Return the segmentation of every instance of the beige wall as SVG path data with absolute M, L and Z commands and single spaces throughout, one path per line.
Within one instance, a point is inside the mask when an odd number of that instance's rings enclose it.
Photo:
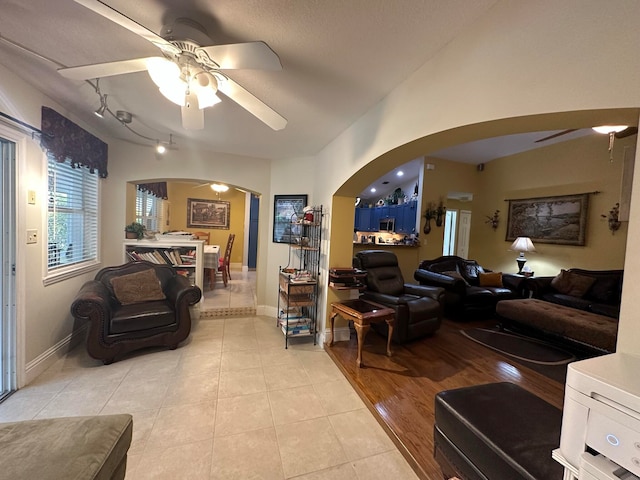
M 368 183 L 366 176 L 356 174 L 363 169 L 376 168 L 379 174 L 439 148 L 489 136 L 548 129 L 587 126 L 608 122 L 637 124 L 640 92 L 636 87 L 640 72 L 640 58 L 633 49 L 640 41 L 640 3 L 634 0 L 581 0 L 521 2 L 499 0 L 489 14 L 475 22 L 396 88 L 316 155 L 308 158 L 267 160 L 191 149 L 187 140 L 158 160 L 152 148 L 110 139 L 92 130 L 109 143 L 109 177 L 100 182 L 103 205 L 100 228 L 102 261 L 108 265 L 122 260 L 122 229 L 126 222 L 126 186 L 129 181 L 171 179 L 217 181 L 262 193 L 257 277 L 258 303 L 275 311 L 277 300 L 277 266 L 286 264 L 287 246 L 271 243 L 271 220 L 274 194 L 310 193 L 310 202 L 324 205 L 327 210 L 323 240 L 322 270 L 352 254 L 353 207 L 344 214 L 344 223 L 332 221 L 334 195 L 353 199 Z M 16 241 L 19 246 L 16 275 L 22 345 L 18 355 L 31 366 L 43 365 L 77 328 L 68 312 L 73 297 L 89 273 L 46 287 L 42 284 L 44 245 L 25 245 L 25 230 L 46 225 L 46 201 L 26 208 L 26 189 L 37 184 L 38 199 L 46 199 L 46 178 L 37 141 L 23 134 L 23 148 L 19 151 L 18 222 Z M 640 208 L 640 172 L 636 169 L 625 266 L 626 272 L 618 348 L 628 352 L 640 352 L 640 322 L 634 314 L 640 307 L 640 225 L 633 213 Z M 48 104 L 84 126 L 83 122 L 0 65 L 0 110 L 36 126 L 40 124 L 40 107 Z M 479 207 L 474 198 L 474 219 L 493 212 L 504 198 L 490 198 Z M 611 207 L 613 198 L 602 196 L 592 211 L 606 213 Z M 322 294 L 320 328 L 325 323 L 326 288 Z M 436 254 L 436 240 L 428 240 L 425 254 Z M 513 267 L 512 253 L 504 253 L 504 269 Z M 618 234 L 612 237 L 602 228 L 605 240 L 620 241 Z M 546 249 L 538 258 L 561 254 Z M 345 228 L 348 234 L 334 235 L 335 228 Z M 589 181 L 572 181 L 571 190 Z M 343 200 L 335 204 L 339 209 L 351 202 Z M 436 189 L 424 199 L 436 198 Z M 518 195 L 526 193 L 518 187 L 513 187 Z M 26 302 L 27 294 L 39 302 Z M 307 172 L 302 182 L 299 172 Z
M 170 213 L 168 230 L 199 231 L 210 232 L 210 244 L 220 246 L 223 253 L 230 232 L 236 234 L 230 262 L 236 264 L 241 264 L 243 257 L 245 209 L 245 193 L 232 188 L 221 194 L 219 200 L 230 202 L 230 229 L 207 229 L 191 227 L 187 227 L 187 198 L 218 200 L 218 194 L 206 186 L 194 188 L 194 183 L 168 182 L 168 196 L 170 204 L 169 209 Z
M 478 186 L 474 197 L 471 238 L 469 256 L 495 271 L 517 272 L 516 253 L 508 250 L 512 242 L 505 241 L 508 213 L 508 203 L 504 199 L 520 199 L 591 192 L 597 191 L 602 193 L 589 195 L 589 202 L 585 246 L 573 246 L 535 243 L 537 253 L 527 255 L 527 264 L 534 270 L 536 275 L 556 275 L 560 269 L 573 267 L 602 270 L 623 268 L 626 248 L 627 226 L 626 221 L 614 235 L 608 230 L 606 218 L 601 218 L 620 200 L 623 150 L 636 144 L 636 136 L 615 141 L 613 162 L 609 161 L 607 136 L 595 134 L 492 161 L 486 164 L 484 171 L 477 174 Z M 500 209 L 500 222 L 497 231 L 484 223 L 487 215 L 491 215 L 496 209 Z

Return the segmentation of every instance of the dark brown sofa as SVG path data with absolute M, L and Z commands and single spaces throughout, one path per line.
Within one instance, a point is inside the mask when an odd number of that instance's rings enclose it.
M 530 297 L 614 318 L 619 318 L 624 270 L 604 270 L 598 271 L 572 268 L 567 270 L 563 270 L 556 276 L 532 277 L 525 280 L 522 286 L 530 292 Z
M 435 259 L 422 261 L 414 274 L 414 278 L 422 285 L 444 288 L 445 292 L 444 306 L 446 317 L 459 320 L 483 318 L 493 315 L 498 301 L 506 299 L 520 298 L 520 285 L 524 278 L 518 275 L 497 273 L 482 267 L 477 261 L 464 259 L 458 256 L 442 256 Z
M 174 349 L 189 336 L 191 325 L 191 320 L 189 308 L 200 300 L 202 294 L 200 288 L 191 284 L 187 278 L 177 274 L 171 266 L 139 261 L 100 270 L 92 281 L 86 282 L 79 291 L 71 307 L 71 313 L 76 319 L 90 321 L 87 337 L 87 351 L 94 358 L 102 360 L 107 365 L 118 357 L 135 350 L 147 347 L 162 346 Z

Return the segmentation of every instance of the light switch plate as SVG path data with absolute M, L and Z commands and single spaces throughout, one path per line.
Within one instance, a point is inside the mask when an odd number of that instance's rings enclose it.
M 27 244 L 33 244 L 37 243 L 37 229 L 28 229 L 27 232 Z
M 36 191 L 34 190 L 29 190 L 28 193 L 28 204 L 35 205 L 36 203 Z

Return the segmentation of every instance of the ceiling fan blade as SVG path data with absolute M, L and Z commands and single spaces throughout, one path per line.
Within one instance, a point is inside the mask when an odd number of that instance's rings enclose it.
M 535 141 L 534 143 L 538 143 L 546 141 L 575 131 L 578 129 L 568 129 L 563 131 L 562 131 L 548 136 L 541 139 Z
M 181 107 L 182 119 L 182 127 L 188 130 L 200 130 L 204 128 L 204 110 L 199 108 L 197 97 L 195 93 L 189 93 L 186 97 L 185 106 Z
M 211 46 L 198 48 L 197 51 L 205 52 L 211 60 L 217 64 L 219 69 L 250 69 L 273 70 L 282 70 L 282 66 L 279 57 L 265 42 L 259 41 L 252 42 Z
M 64 77 L 77 80 L 83 80 L 95 78 L 99 78 L 117 75 L 137 72 L 147 70 L 147 61 L 150 58 L 160 58 L 158 57 L 149 57 L 120 61 L 71 67 L 58 69 L 58 72 Z
M 626 129 L 621 131 L 617 133 L 615 133 L 615 138 L 620 139 L 625 138 L 627 137 L 638 133 L 638 127 L 627 127 Z
M 237 83 L 229 78 L 226 78 L 218 83 L 218 90 L 240 105 L 274 130 L 282 130 L 287 124 L 287 120 Z
M 75 0 L 76 2 L 115 23 L 125 28 L 143 38 L 169 54 L 176 55 L 180 53 L 180 50 L 168 41 L 126 16 L 102 2 L 98 0 Z

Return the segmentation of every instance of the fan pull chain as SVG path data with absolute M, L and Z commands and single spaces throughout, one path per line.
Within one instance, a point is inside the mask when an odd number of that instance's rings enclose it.
M 613 149 L 615 137 L 615 131 L 614 133 L 613 131 L 609 133 L 609 145 L 610 163 L 614 162 L 613 161 Z

